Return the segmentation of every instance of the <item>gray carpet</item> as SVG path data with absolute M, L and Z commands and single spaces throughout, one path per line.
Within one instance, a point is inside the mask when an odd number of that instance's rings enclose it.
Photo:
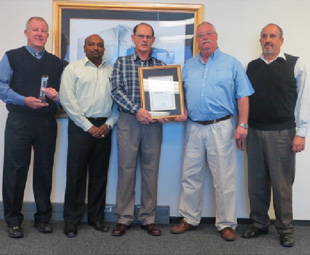
M 222 239 L 213 224 L 203 223 L 196 229 L 180 235 L 175 235 L 170 233 L 170 228 L 176 224 L 166 225 L 160 225 L 163 235 L 158 237 L 154 237 L 149 235 L 137 225 L 133 225 L 123 237 L 112 237 L 111 232 L 103 233 L 96 231 L 91 227 L 84 223 L 79 226 L 79 232 L 77 237 L 73 238 L 67 238 L 63 233 L 63 222 L 53 222 L 54 233 L 50 234 L 43 234 L 38 232 L 33 226 L 33 221 L 24 221 L 23 226 L 25 238 L 17 239 L 12 239 L 7 236 L 7 228 L 4 221 L 0 219 L 0 254 L 14 255 L 17 254 L 45 255 L 52 254 L 125 254 L 140 255 L 155 254 L 183 255 L 198 254 L 228 254 L 245 255 L 258 254 L 275 255 L 279 254 L 284 255 L 290 254 L 299 255 L 310 255 L 310 222 L 298 223 L 295 224 L 295 247 L 291 248 L 285 248 L 280 246 L 278 237 L 273 226 L 271 228 L 269 234 L 255 239 L 248 240 L 240 237 L 241 233 L 248 225 L 240 223 L 237 229 L 238 239 L 233 242 L 227 242 Z M 114 228 L 114 224 L 109 223 L 110 228 Z

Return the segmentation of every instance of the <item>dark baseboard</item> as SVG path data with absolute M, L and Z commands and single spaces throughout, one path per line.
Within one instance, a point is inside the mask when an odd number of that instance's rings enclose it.
M 156 210 L 156 224 L 168 224 L 172 223 L 174 224 L 179 222 L 183 217 L 173 217 L 175 216 L 170 217 L 170 206 L 158 206 Z M 29 220 L 33 220 L 33 216 L 36 210 L 35 202 L 24 202 L 23 207 L 22 213 L 23 213 L 25 219 Z M 53 208 L 52 221 L 63 221 L 63 203 L 52 203 Z M 116 223 L 118 219 L 115 213 L 115 205 L 107 204 L 105 211 L 105 221 L 107 222 Z M 201 223 L 210 224 L 215 224 L 215 217 L 204 217 L 201 219 Z M 310 220 L 294 220 L 294 225 L 310 226 Z M 238 224 L 250 224 L 251 220 L 247 218 L 238 218 Z M 135 217 L 134 224 L 139 223 L 138 216 L 137 218 L 139 207 L 141 206 L 137 205 L 135 207 Z M 3 202 L 0 202 L 0 219 L 4 219 Z M 87 222 L 87 215 L 85 212 L 83 217 L 82 222 Z M 271 220 L 271 224 L 274 224 L 275 220 Z M 87 211 L 87 207 L 86 205 L 85 211 Z
M 202 217 L 200 223 L 210 224 L 214 224 L 215 222 L 215 217 Z M 249 224 L 251 223 L 250 219 L 243 218 L 239 218 L 237 220 L 239 225 L 240 224 Z M 181 222 L 179 221 L 183 218 L 181 217 L 170 217 L 170 222 L 172 223 L 176 223 Z
M 294 225 L 299 226 L 310 226 L 310 220 L 294 220 Z M 215 217 L 202 217 L 201 219 L 201 223 L 210 224 L 214 224 L 215 222 Z M 238 224 L 250 224 L 252 223 L 250 219 L 248 218 L 238 218 L 237 220 Z M 182 217 L 170 217 L 170 223 L 178 223 L 181 221 Z M 275 224 L 275 220 L 273 219 L 271 220 L 270 221 L 273 226 Z
M 158 206 L 156 209 L 156 223 L 159 224 L 169 224 L 170 222 L 170 207 L 168 206 Z M 22 212 L 24 216 L 24 218 L 28 220 L 32 220 L 33 216 L 36 211 L 36 206 L 34 202 L 24 202 Z M 63 203 L 52 203 L 53 211 L 52 217 L 51 220 L 54 221 L 62 221 L 63 219 Z M 106 204 L 105 215 L 105 221 L 108 222 L 117 222 L 118 218 L 115 214 L 115 205 L 112 205 L 108 204 L 107 206 Z M 138 219 L 138 211 L 140 207 L 141 206 L 137 205 L 135 207 L 135 213 L 134 211 L 135 217 L 134 224 L 139 222 Z M 0 219 L 4 219 L 3 202 L 0 202 Z M 82 222 L 87 222 L 87 206 L 86 204 L 84 216 L 83 217 Z

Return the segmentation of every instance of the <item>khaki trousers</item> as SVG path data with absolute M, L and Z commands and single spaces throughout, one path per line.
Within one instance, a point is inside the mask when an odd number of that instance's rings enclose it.
M 231 227 L 235 229 L 237 225 L 236 212 L 236 142 L 234 138 L 235 122 L 233 118 L 206 126 L 195 123 L 189 120 L 186 122 L 185 137 L 185 143 L 183 167 L 182 190 L 179 207 L 179 212 L 185 219 L 188 223 L 197 226 L 200 222 L 202 213 L 204 182 L 205 184 L 205 175 L 206 167 L 209 169 L 212 177 L 215 193 L 216 223 L 215 225 L 219 231 L 227 227 Z

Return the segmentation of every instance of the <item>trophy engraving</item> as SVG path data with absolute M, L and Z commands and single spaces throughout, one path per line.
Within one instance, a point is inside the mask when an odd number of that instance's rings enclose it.
M 48 82 L 49 77 L 46 75 L 42 75 L 41 79 L 41 83 L 40 94 L 39 99 L 43 102 L 41 103 L 46 103 L 45 90 L 47 88 Z

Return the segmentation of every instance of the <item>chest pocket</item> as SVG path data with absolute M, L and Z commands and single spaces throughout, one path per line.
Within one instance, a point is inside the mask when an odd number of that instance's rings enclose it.
M 216 70 L 212 78 L 213 78 L 212 80 L 215 86 L 224 86 L 224 87 L 229 85 L 233 83 L 233 81 L 232 72 L 227 70 Z

